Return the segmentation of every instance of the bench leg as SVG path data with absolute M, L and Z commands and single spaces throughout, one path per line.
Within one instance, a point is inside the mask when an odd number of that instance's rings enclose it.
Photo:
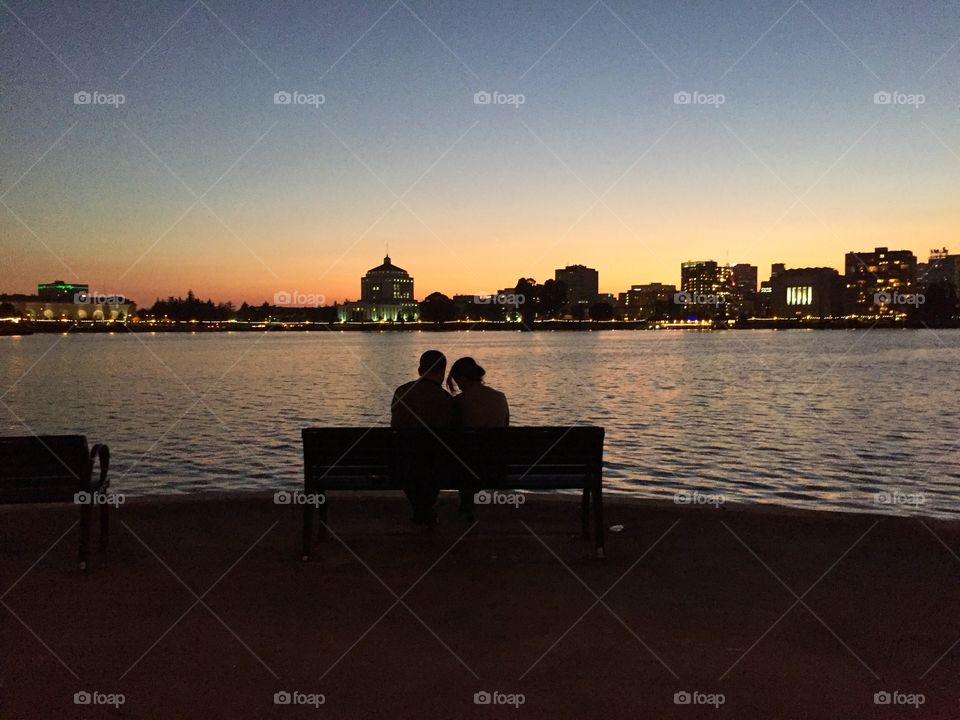
M 105 501 L 101 507 L 100 516 L 100 525 L 98 551 L 103 551 L 107 549 L 109 541 L 109 505 Z
M 590 505 L 590 488 L 586 487 L 583 490 L 581 505 L 581 515 L 582 537 L 585 538 L 590 538 L 590 525 L 589 521 Z
M 327 498 L 325 493 L 321 493 L 319 498 L 323 499 L 318 508 L 320 521 L 317 532 L 317 540 L 326 539 L 328 526 L 327 521 L 327 509 L 326 502 Z
M 597 558 L 605 558 L 604 544 L 605 536 L 602 507 L 602 485 L 598 482 L 593 490 L 595 546 Z
M 80 534 L 78 562 L 80 570 L 85 571 L 87 570 L 89 548 L 89 539 L 91 519 L 91 503 L 83 503 L 80 507 L 80 513 L 79 530 Z
M 303 509 L 302 549 L 302 560 L 308 560 L 311 552 L 313 529 L 313 506 L 306 502 Z

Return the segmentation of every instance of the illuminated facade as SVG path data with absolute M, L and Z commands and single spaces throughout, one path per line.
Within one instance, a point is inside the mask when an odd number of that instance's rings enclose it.
M 725 296 L 730 293 L 734 285 L 734 269 L 729 266 L 721 266 L 715 261 L 688 261 L 681 264 L 681 291 L 700 294 L 719 294 Z
M 770 283 L 770 300 L 771 312 L 774 317 L 785 318 L 793 317 L 822 319 L 843 316 L 843 282 L 837 270 L 823 267 L 783 270 L 774 275 Z
M 380 322 L 413 321 L 419 319 L 419 306 L 414 297 L 414 281 L 407 271 L 392 264 L 390 256 L 386 256 L 382 264 L 368 271 L 361 280 L 361 299 L 357 302 L 347 302 L 339 307 L 338 315 L 339 321 Z
M 712 302 L 687 305 L 685 315 L 702 319 L 728 317 L 732 309 L 730 302 L 734 285 L 734 270 L 728 266 L 721 266 L 715 261 L 689 261 L 681 263 L 681 290 L 694 299 L 705 298 Z
M 32 298 L 25 300 L 15 300 L 10 303 L 26 318 L 32 320 L 56 320 L 63 321 L 126 322 L 131 318 L 136 306 L 130 302 L 105 302 L 91 303 L 53 302 Z
M 622 307 L 624 319 L 631 320 L 666 319 L 677 317 L 681 315 L 674 301 L 674 297 L 677 292 L 677 286 L 659 283 L 648 283 L 650 284 L 632 285 L 629 291 L 620 294 L 619 303 Z
M 810 306 L 813 302 L 813 290 L 812 286 L 788 286 L 786 289 L 786 306 Z
M 892 313 L 894 309 L 889 306 L 877 303 L 876 298 L 879 294 L 890 293 L 910 294 L 916 292 L 917 262 L 915 255 L 907 250 L 891 251 L 884 247 L 880 247 L 871 252 L 850 252 L 845 255 L 846 309 L 848 314 L 858 316 L 874 316 Z
M 67 283 L 61 280 L 56 280 L 50 283 L 38 283 L 36 295 L 17 294 L 13 295 L 0 295 L 0 303 L 11 305 L 21 317 L 33 321 L 113 322 L 127 322 L 136 310 L 136 304 L 121 295 L 107 295 L 100 293 L 91 294 L 87 284 Z
M 44 301 L 73 303 L 77 300 L 78 296 L 85 298 L 89 291 L 89 286 L 86 284 L 78 284 L 66 283 L 61 280 L 56 280 L 51 283 L 40 283 L 37 287 L 38 289 L 37 296 Z

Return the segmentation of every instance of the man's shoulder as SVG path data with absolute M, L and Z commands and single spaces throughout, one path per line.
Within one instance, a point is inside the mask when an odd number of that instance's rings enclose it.
M 406 392 L 407 392 L 420 381 L 416 380 L 412 380 L 401 385 L 396 389 L 394 395 L 397 396 L 402 396 Z
M 424 380 L 422 378 L 405 383 L 397 388 L 394 394 L 398 399 L 410 394 L 422 397 L 436 398 L 440 402 L 448 401 L 453 403 L 453 397 L 439 384 L 429 380 Z

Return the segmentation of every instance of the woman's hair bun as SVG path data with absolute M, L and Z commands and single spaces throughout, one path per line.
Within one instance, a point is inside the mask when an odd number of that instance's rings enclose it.
M 485 370 L 471 357 L 463 357 L 454 362 L 449 373 L 454 379 L 461 378 L 478 382 L 482 380 L 485 374 Z

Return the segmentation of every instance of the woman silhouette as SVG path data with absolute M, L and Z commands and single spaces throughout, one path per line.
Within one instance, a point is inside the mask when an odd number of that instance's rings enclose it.
M 507 427 L 509 423 L 509 408 L 505 394 L 494 389 L 484 383 L 485 370 L 471 357 L 464 357 L 457 360 L 451 367 L 447 380 L 447 386 L 454 395 L 454 426 L 466 428 L 486 428 Z M 464 486 L 460 491 L 460 511 L 465 514 L 468 523 L 474 522 L 473 509 L 475 502 L 475 494 L 480 488 L 475 487 L 471 481 L 465 481 Z
M 454 395 L 454 421 L 456 426 L 469 428 L 490 427 L 507 427 L 509 423 L 509 409 L 506 397 L 503 393 L 485 384 L 484 380 L 485 370 L 471 357 L 464 357 L 457 360 L 451 367 L 447 380 L 447 386 Z

